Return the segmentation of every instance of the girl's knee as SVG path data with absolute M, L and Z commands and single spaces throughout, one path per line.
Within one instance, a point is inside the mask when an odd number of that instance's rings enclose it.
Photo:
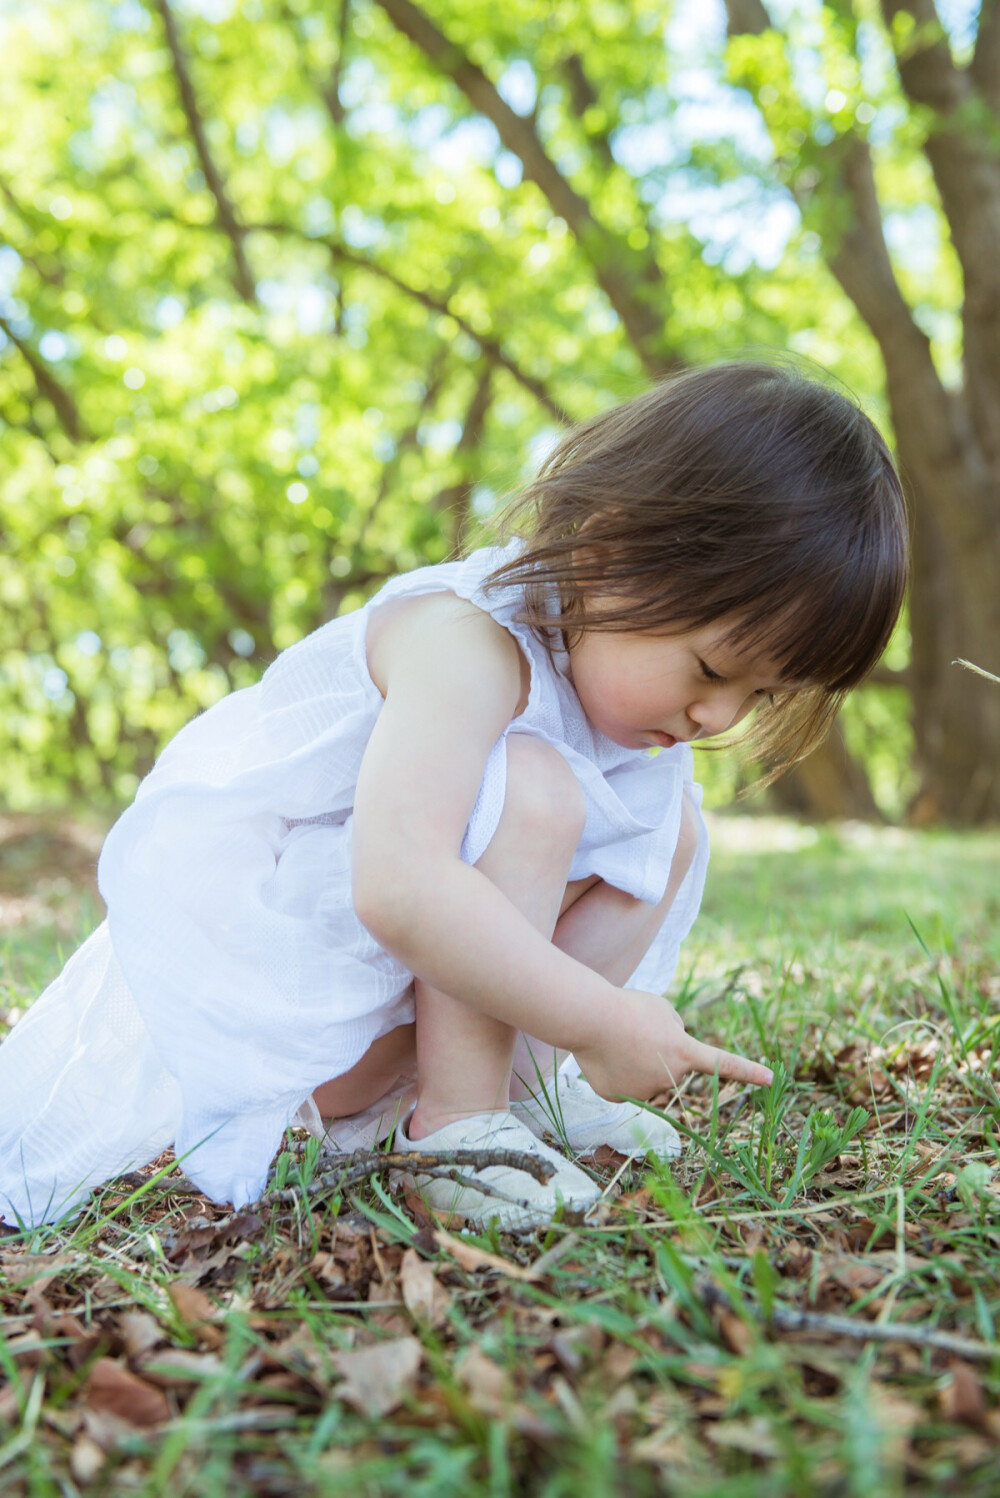
M 586 815 L 584 795 L 576 777 L 561 753 L 546 742 L 526 735 L 513 733 L 507 737 L 507 780 L 502 821 L 509 828 L 514 827 L 542 845 L 576 848 L 583 831 Z

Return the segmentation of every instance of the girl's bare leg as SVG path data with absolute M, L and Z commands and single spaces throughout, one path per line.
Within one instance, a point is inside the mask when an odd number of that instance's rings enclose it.
M 502 816 L 493 840 L 477 865 L 539 931 L 552 935 L 566 891 L 568 873 L 583 826 L 585 807 L 577 781 L 562 756 L 544 742 L 516 734 L 508 737 L 507 788 Z M 416 984 L 418 1100 L 406 1132 L 416 1141 L 461 1117 L 508 1108 L 512 1061 L 518 1032 L 506 1024 L 418 980 Z
M 323 1119 L 350 1117 L 383 1096 L 401 1076 L 414 1070 L 416 1063 L 415 1040 L 415 1025 L 411 1023 L 394 1029 L 377 1039 L 350 1071 L 325 1083 L 314 1091 L 313 1099 Z
M 650 947 L 688 871 L 697 848 L 698 828 L 695 812 L 685 796 L 678 843 L 664 896 L 657 906 L 642 902 L 595 877 L 568 885 L 553 936 L 554 944 L 619 987 L 626 983 Z M 523 1098 L 539 1091 L 539 1080 L 551 1076 L 568 1054 L 522 1033 L 517 1039 L 510 1090 L 511 1098 Z
M 508 738 L 508 785 L 504 811 L 496 834 L 478 866 L 540 930 L 550 932 L 558 946 L 616 984 L 624 983 L 648 950 L 687 872 L 697 844 L 697 823 L 687 804 L 667 890 L 659 906 L 640 902 L 594 877 L 567 884 L 566 876 L 582 829 L 583 809 L 579 788 L 561 756 L 548 746 L 520 734 Z M 511 1094 L 520 1097 L 537 1090 L 538 1075 L 549 1076 L 566 1055 L 418 981 L 416 987 L 418 1024 L 400 1027 L 379 1038 L 352 1070 L 318 1087 L 313 1096 L 323 1118 L 347 1117 L 380 1098 L 403 1075 L 419 1068 L 422 1094 L 409 1130 L 414 1140 L 456 1117 L 507 1108 Z

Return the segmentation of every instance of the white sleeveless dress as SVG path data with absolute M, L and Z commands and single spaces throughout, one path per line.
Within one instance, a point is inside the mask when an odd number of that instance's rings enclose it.
M 366 668 L 366 628 L 373 609 L 400 596 L 448 590 L 484 609 L 514 635 L 531 667 L 527 708 L 493 747 L 463 844 L 462 859 L 476 863 L 496 830 L 504 799 L 507 731 L 529 734 L 556 746 L 573 768 L 585 795 L 588 816 L 570 877 L 597 876 L 647 902 L 661 899 L 676 846 L 684 791 L 701 804 L 688 745 L 655 754 L 620 747 L 590 727 L 568 678 L 566 656 L 551 658 L 527 627 L 513 620 L 523 599 L 519 587 L 483 593 L 482 582 L 510 554 L 510 548 L 480 550 L 463 561 L 424 568 L 391 580 L 362 610 L 330 622 L 277 657 L 258 684 L 230 695 L 187 725 L 170 743 L 107 839 L 99 864 L 99 882 L 109 915 L 0 1045 L 0 1216 L 9 1223 L 50 1221 L 81 1205 L 91 1188 L 173 1146 L 188 1176 L 211 1198 L 239 1205 L 258 1199 L 284 1130 L 318 1085 L 350 1069 L 378 1037 L 413 1018 L 412 974 L 375 942 L 353 913 L 350 878 L 352 810 L 360 762 L 383 701 Z M 697 855 L 661 932 L 632 979 L 633 986 L 663 992 L 700 903 L 708 855 L 703 826 Z

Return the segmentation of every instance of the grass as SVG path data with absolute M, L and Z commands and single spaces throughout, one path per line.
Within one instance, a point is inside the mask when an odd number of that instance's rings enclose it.
M 279 1163 L 285 1194 L 238 1218 L 185 1191 L 176 1171 L 104 1190 L 77 1224 L 0 1240 L 0 1495 L 132 1492 L 153 1495 L 333 1494 L 481 1498 L 680 1494 L 688 1498 L 995 1494 L 1000 1414 L 996 1061 L 1000 1045 L 999 836 L 810 829 L 748 818 L 718 821 L 708 896 L 674 993 L 692 1031 L 776 1062 L 776 1087 L 754 1096 L 698 1078 L 669 1107 L 689 1143 L 680 1163 L 622 1172 L 593 1224 L 563 1223 L 531 1239 L 447 1234 L 377 1178 L 357 1192 L 314 1191 L 317 1162 L 298 1147 Z M 74 881 L 10 930 L 0 975 L 0 1013 L 23 1006 L 94 915 Z M 623 1162 L 601 1153 L 592 1166 L 610 1184 Z M 911 1340 L 877 1340 L 896 1328 Z

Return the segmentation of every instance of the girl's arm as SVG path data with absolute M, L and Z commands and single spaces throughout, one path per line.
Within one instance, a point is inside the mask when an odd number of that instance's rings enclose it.
M 491 747 L 526 699 L 527 666 L 513 637 L 484 612 L 450 594 L 433 594 L 388 605 L 374 614 L 369 632 L 369 668 L 385 701 L 366 750 L 358 782 L 355 807 L 353 895 L 357 914 L 373 936 L 427 983 L 551 1045 L 574 1050 L 586 1071 L 585 1057 L 592 1056 L 604 1082 L 643 1096 L 695 1066 L 755 1083 L 770 1080 L 766 1070 L 738 1057 L 713 1052 L 689 1064 L 677 1045 L 693 1047 L 672 1009 L 661 999 L 619 988 L 551 945 L 483 874 L 460 860 L 459 851 Z M 620 1056 L 606 1063 L 608 1046 Z

